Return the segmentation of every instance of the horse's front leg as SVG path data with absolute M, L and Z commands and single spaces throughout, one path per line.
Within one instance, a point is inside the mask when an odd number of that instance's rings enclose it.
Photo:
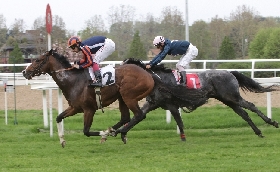
M 71 106 L 67 108 L 67 109 L 57 116 L 56 120 L 57 122 L 58 135 L 60 140 L 60 143 L 62 146 L 64 148 L 66 144 L 66 141 L 64 139 L 64 131 L 62 123 L 62 120 L 67 117 L 75 115 L 77 112 L 78 114 L 78 111 L 72 107 Z
M 105 132 L 101 139 L 101 143 L 107 140 L 108 139 L 104 136 L 112 135 L 110 136 L 116 136 L 115 133 L 115 131 L 121 127 L 129 122 L 131 118 L 130 117 L 130 113 L 129 109 L 125 103 L 122 98 L 120 98 L 118 99 L 119 103 L 119 109 L 121 113 L 121 116 L 120 121 L 116 123 L 116 124 L 104 131 Z
M 93 136 L 101 136 L 105 138 L 106 138 L 109 132 L 110 131 L 99 131 L 91 132 L 90 130 L 93 120 L 94 115 L 96 111 L 95 109 L 87 109 L 89 110 L 84 110 L 84 130 L 83 128 L 84 135 L 88 137 Z

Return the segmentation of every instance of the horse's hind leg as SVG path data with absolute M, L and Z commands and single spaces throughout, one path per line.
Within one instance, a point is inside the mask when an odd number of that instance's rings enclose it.
M 126 144 L 126 136 L 127 132 L 131 129 L 137 124 L 142 121 L 145 117 L 145 116 L 139 106 L 137 100 L 131 100 L 127 102 L 125 102 L 128 108 L 133 112 L 134 116 L 127 124 L 120 128 L 116 130 L 115 135 L 118 135 L 116 134 L 121 133 L 121 137 L 123 142 Z
M 124 102 L 122 98 L 118 99 L 119 101 L 119 109 L 121 113 L 121 118 L 119 122 L 112 126 L 112 129 L 115 130 L 116 130 L 122 126 L 130 121 L 130 114 L 129 109 L 125 103 Z
M 125 103 L 124 102 L 122 98 L 117 99 L 119 100 L 119 109 L 121 113 L 121 118 L 119 122 L 118 122 L 114 125 L 105 131 L 106 132 L 108 132 L 102 136 L 101 142 L 102 142 L 106 141 L 107 137 L 106 137 L 107 135 L 116 136 L 116 130 L 118 129 L 129 122 L 130 120 L 130 114 L 129 109 Z
M 261 132 L 256 126 L 251 119 L 246 111 L 239 106 L 235 104 L 227 103 L 223 102 L 230 107 L 240 116 L 249 124 L 257 136 L 258 135 L 259 137 L 263 137 Z
M 276 127 L 277 128 L 279 128 L 278 123 L 277 121 L 273 121 L 262 113 L 254 104 L 243 99 L 242 99 L 239 104 L 240 106 L 245 108 L 249 110 L 258 114 L 258 116 L 260 116 L 266 123 Z
M 147 118 L 146 117 L 146 114 L 153 110 L 157 109 L 159 106 L 155 104 L 151 103 L 147 101 L 146 101 L 141 109 L 143 113 L 143 119 Z
M 180 136 L 182 141 L 186 141 L 186 139 L 184 131 L 184 125 L 178 109 L 178 107 L 176 107 L 173 106 L 168 108 L 169 109 L 177 124 L 179 128 L 180 132 Z

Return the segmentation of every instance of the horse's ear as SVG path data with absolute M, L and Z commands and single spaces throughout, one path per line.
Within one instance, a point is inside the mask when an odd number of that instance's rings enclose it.
M 48 55 L 53 55 L 54 52 L 52 48 L 48 53 L 50 54 Z

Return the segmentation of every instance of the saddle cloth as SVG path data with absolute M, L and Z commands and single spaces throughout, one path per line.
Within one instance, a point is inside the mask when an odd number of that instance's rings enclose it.
M 197 74 L 195 73 L 186 73 L 186 87 L 189 89 L 199 89 L 201 87 L 200 80 Z M 177 83 L 178 84 L 180 84 L 181 77 L 180 73 L 176 70 L 172 70 L 172 72 L 174 76 Z
M 103 86 L 108 85 L 106 86 L 110 85 L 115 84 L 115 67 L 114 69 L 113 65 L 109 65 L 105 66 L 100 69 L 101 71 L 102 80 L 102 84 Z M 87 71 L 86 73 L 90 75 L 89 77 L 93 80 L 95 80 L 95 76 L 93 72 L 93 68 L 91 67 L 90 67 L 86 69 Z

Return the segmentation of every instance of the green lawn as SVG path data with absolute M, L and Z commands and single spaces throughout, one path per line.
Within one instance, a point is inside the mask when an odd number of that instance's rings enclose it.
M 181 142 L 176 130 L 176 125 L 173 119 L 170 124 L 165 123 L 165 110 L 157 110 L 150 113 L 144 121 L 131 130 L 128 134 L 128 141 L 126 145 L 123 144 L 119 135 L 116 137 L 109 137 L 106 143 L 100 144 L 100 137 L 87 137 L 83 135 L 83 119 L 82 114 L 78 114 L 65 120 L 65 138 L 67 142 L 65 149 L 60 146 L 55 123 L 54 124 L 54 136 L 51 138 L 47 129 L 43 129 L 42 111 L 17 111 L 17 117 L 18 125 L 13 124 L 14 117 L 13 111 L 9 111 L 9 124 L 5 126 L 4 115 L 4 111 L 0 111 L 0 129 L 1 133 L 0 150 L 0 171 L 37 171 L 64 171 L 71 171 L 75 172 L 80 171 L 137 171 L 141 172 L 145 171 L 154 172 L 192 171 L 196 172 L 203 171 L 210 171 L 235 172 L 240 171 L 269 172 L 280 171 L 279 161 L 280 163 L 280 129 L 265 124 L 257 115 L 250 113 L 249 115 L 262 132 L 265 138 L 261 138 L 257 137 L 249 126 L 241 118 L 226 107 L 218 106 L 207 108 L 200 108 L 189 114 L 183 113 L 182 115 L 185 126 L 185 130 L 187 137 L 187 142 Z M 112 125 L 119 120 L 120 116 L 118 110 L 105 110 L 105 113 L 98 112 L 95 116 L 92 130 L 102 130 Z M 280 113 L 278 108 L 272 108 L 273 119 L 280 121 Z M 262 112 L 266 112 L 266 108 L 261 108 Z

